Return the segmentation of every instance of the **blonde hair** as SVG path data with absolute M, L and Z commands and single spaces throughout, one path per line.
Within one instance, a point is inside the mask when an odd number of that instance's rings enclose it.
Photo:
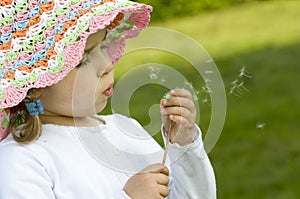
M 9 108 L 10 115 L 9 122 L 9 131 L 11 132 L 14 139 L 16 141 L 19 143 L 26 144 L 30 143 L 38 138 L 41 134 L 41 121 L 38 115 L 33 115 L 35 116 L 30 115 L 26 108 L 25 103 L 29 102 L 33 102 L 39 99 L 43 92 L 39 89 L 32 89 L 30 90 L 29 90 L 26 97 L 17 106 Z

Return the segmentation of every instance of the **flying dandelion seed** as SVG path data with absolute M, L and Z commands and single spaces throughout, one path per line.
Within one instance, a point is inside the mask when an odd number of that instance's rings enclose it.
M 169 99 L 173 97 L 174 96 L 170 95 L 170 92 L 168 92 L 164 94 L 163 98 L 165 99 Z
M 161 70 L 159 70 L 161 69 L 156 67 L 150 66 L 148 67 L 149 73 L 149 75 L 150 79 L 155 80 L 157 80 L 159 78 Z
M 240 89 L 238 88 L 239 80 L 235 79 L 237 80 L 233 80 L 235 81 L 231 82 L 230 93 L 231 94 L 235 95 L 236 96 L 242 95 L 242 93 Z
M 205 86 L 203 86 L 202 89 L 202 93 L 207 93 L 208 94 L 213 92 L 207 85 Z
M 205 70 L 205 73 L 208 74 L 212 74 L 215 73 L 211 70 Z
M 211 83 L 212 82 L 211 79 L 207 78 L 203 81 L 206 83 Z
M 252 77 L 248 71 L 247 71 L 245 66 L 244 66 L 240 69 L 239 73 L 240 71 L 239 76 L 240 78 L 247 77 L 245 78 L 251 79 Z
M 232 94 L 236 96 L 241 96 L 245 93 L 242 93 L 245 91 L 250 92 L 243 86 L 243 82 L 242 82 L 237 85 L 233 85 L 230 89 L 230 94 Z
M 203 104 L 208 104 L 209 102 L 208 98 L 204 98 L 202 101 Z
M 236 96 L 239 96 L 235 93 L 236 87 L 237 86 L 232 86 L 230 89 L 230 95 L 232 95 L 232 94 Z
M 264 123 L 259 122 L 259 123 L 256 124 L 256 128 L 259 129 L 264 129 L 264 128 L 266 124 Z
M 237 86 L 237 88 L 240 88 L 238 89 L 243 90 L 249 92 L 249 90 L 244 86 L 244 82 L 240 82 Z
M 238 97 L 243 95 L 245 91 L 246 92 L 250 92 L 249 91 L 245 86 L 245 78 L 250 79 L 252 78 L 251 74 L 247 71 L 245 66 L 243 66 L 239 71 L 238 77 L 234 81 L 229 84 L 231 85 L 230 88 L 229 93 L 230 95 L 234 95 Z
M 213 63 L 215 62 L 211 59 L 209 59 L 204 62 L 208 63 Z
M 185 81 L 184 80 L 185 87 L 190 91 L 191 91 L 193 98 L 194 101 L 197 101 L 198 99 L 198 97 L 199 91 L 195 90 L 191 82 Z
M 196 95 L 201 97 L 201 100 L 202 104 L 206 104 L 209 105 L 210 103 L 210 99 L 209 101 L 210 95 L 210 93 L 214 92 L 206 85 L 204 86 L 202 86 L 199 92 L 197 89 L 196 93 L 198 94 Z
M 205 70 L 206 77 L 204 78 L 204 82 L 207 83 L 211 83 L 212 81 L 210 77 L 210 75 L 214 73 L 212 70 Z
M 194 90 L 195 95 L 198 96 L 200 95 L 200 91 L 196 90 Z
M 193 86 L 192 83 L 188 82 L 189 81 L 184 81 L 184 83 L 186 86 L 187 87 L 189 88 L 187 89 L 193 90 Z

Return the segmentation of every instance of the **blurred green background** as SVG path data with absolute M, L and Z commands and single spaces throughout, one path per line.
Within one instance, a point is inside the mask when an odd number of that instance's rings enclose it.
M 299 89 L 300 65 L 300 1 L 296 0 L 253 1 L 247 0 L 232 1 L 218 0 L 194 0 L 189 1 L 179 0 L 158 0 L 139 1 L 154 5 L 153 20 L 149 26 L 168 28 L 178 31 L 194 39 L 205 48 L 215 62 L 222 75 L 227 94 L 227 112 L 226 121 L 221 135 L 217 143 L 209 155 L 215 171 L 217 182 L 217 193 L 219 199 L 251 199 L 255 198 L 264 199 L 295 199 L 300 198 L 300 141 L 299 137 L 300 129 L 300 93 Z M 200 76 L 188 68 L 186 61 L 163 52 L 155 52 L 147 51 L 147 61 L 138 52 L 127 55 L 117 64 L 123 67 L 116 67 L 116 79 L 122 77 L 131 67 L 151 61 L 178 66 L 175 68 L 187 77 L 196 86 Z M 146 85 L 137 90 L 130 101 L 130 114 L 144 125 L 149 123 L 148 109 L 161 98 L 167 90 L 155 85 Z M 204 137 L 210 121 L 210 106 L 209 101 L 204 103 L 204 96 L 199 95 L 200 115 L 200 124 Z M 243 66 L 247 70 L 249 77 L 244 76 L 240 82 L 244 82 L 240 92 L 236 91 L 230 94 L 233 85 L 232 82 L 237 79 Z M 103 113 L 111 113 L 110 105 Z M 157 135 L 156 140 L 162 145 L 161 138 Z

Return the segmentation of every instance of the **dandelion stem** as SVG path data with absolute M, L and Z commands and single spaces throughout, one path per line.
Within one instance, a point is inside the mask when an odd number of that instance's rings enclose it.
M 164 156 L 163 157 L 162 164 L 165 165 L 167 155 L 169 147 L 170 137 L 172 126 L 172 121 L 170 121 L 169 124 L 169 128 L 167 132 L 167 133 L 166 137 L 167 135 L 165 146 Z

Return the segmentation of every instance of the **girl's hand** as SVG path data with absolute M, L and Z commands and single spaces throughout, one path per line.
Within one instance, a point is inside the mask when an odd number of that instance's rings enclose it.
M 170 91 L 170 97 L 167 99 L 162 99 L 160 103 L 160 110 L 162 115 L 164 127 L 165 131 L 168 133 L 170 124 L 172 125 L 170 134 L 169 141 L 173 143 L 177 143 L 182 146 L 188 145 L 193 142 L 193 134 L 194 126 L 196 119 L 196 115 L 197 115 L 195 106 L 192 99 L 192 95 L 189 91 L 182 89 L 176 89 Z
M 162 199 L 166 197 L 169 193 L 169 190 L 167 186 L 169 182 L 169 172 L 168 168 L 164 166 L 161 164 L 154 164 L 147 167 L 141 171 L 130 178 L 126 183 L 123 189 L 127 194 L 127 195 L 133 199 Z

